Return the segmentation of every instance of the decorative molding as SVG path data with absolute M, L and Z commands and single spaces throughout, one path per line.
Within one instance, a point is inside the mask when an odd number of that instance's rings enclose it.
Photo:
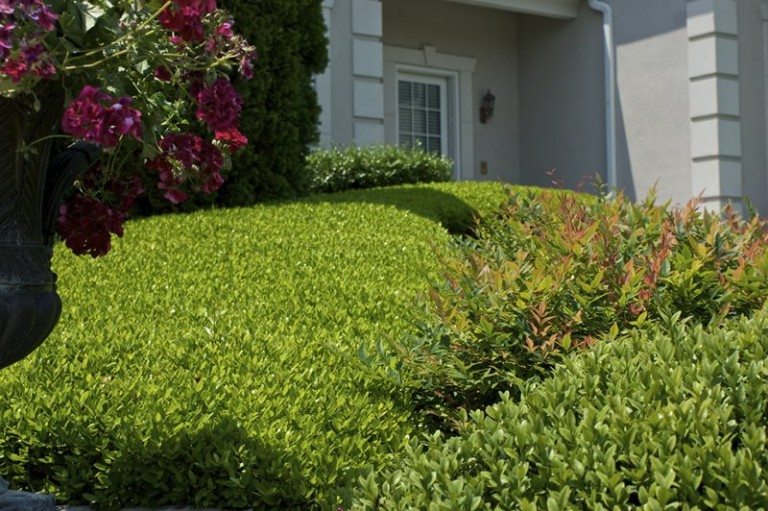
M 389 46 L 384 46 L 384 60 L 404 64 L 471 73 L 475 72 L 477 59 L 472 57 L 461 56 L 438 53 L 436 47 L 426 45 L 421 49 L 414 49 L 401 47 Z
M 383 21 L 382 6 L 381 1 L 375 0 L 353 0 L 352 7 L 352 32 L 356 35 L 370 36 L 379 38 L 383 36 Z
M 579 0 L 448 0 L 453 2 L 493 8 L 510 11 L 564 19 L 575 19 L 578 14 Z
M 742 154 L 741 112 L 738 46 L 738 12 L 735 0 L 690 0 L 687 4 L 687 20 L 691 130 L 692 195 L 702 194 L 704 208 L 719 210 L 728 202 L 740 202 L 743 195 L 741 158 Z

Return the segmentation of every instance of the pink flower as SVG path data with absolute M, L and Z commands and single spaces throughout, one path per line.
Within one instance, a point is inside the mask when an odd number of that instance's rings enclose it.
M 159 80 L 166 82 L 171 81 L 172 77 L 171 71 L 165 66 L 161 66 L 156 68 L 154 72 L 154 76 Z
M 13 14 L 15 10 L 15 6 L 11 3 L 11 0 L 0 0 L 0 14 L 3 14 L 8 15 Z
M 104 109 L 100 120 L 97 125 L 99 134 L 96 142 L 105 147 L 115 147 L 122 136 L 128 135 L 140 141 L 142 136 L 141 123 L 141 112 L 131 107 L 131 99 L 127 97 L 123 97 L 119 101 Z
M 158 19 L 161 25 L 165 28 L 177 34 L 185 41 L 202 41 L 204 38 L 204 27 L 202 23 L 202 16 L 213 12 L 217 9 L 216 0 L 176 0 L 175 4 L 162 12 Z
M 122 137 L 128 135 L 140 141 L 142 136 L 141 123 L 141 112 L 130 106 L 132 101 L 127 96 L 117 100 L 108 94 L 95 87 L 85 86 L 78 97 L 65 109 L 62 121 L 62 129 L 70 135 L 107 148 L 116 147 Z
M 0 61 L 1 61 L 8 57 L 10 53 L 13 48 L 13 32 L 16 27 L 16 25 L 12 23 L 5 23 L 0 25 Z
M 2 68 L 2 72 L 11 78 L 14 83 L 20 82 L 29 69 L 27 63 L 21 58 L 12 58 L 7 60 Z
M 256 59 L 257 55 L 255 51 L 245 51 L 240 58 L 239 67 L 239 71 L 241 75 L 245 78 L 249 80 L 253 78 L 254 74 L 254 65 L 253 61 Z
M 196 95 L 198 106 L 196 113 L 197 118 L 207 123 L 211 130 L 216 131 L 225 131 L 235 126 L 238 120 L 240 112 L 242 108 L 242 100 L 234 88 L 226 78 L 218 78 L 213 84 L 205 88 Z
M 159 174 L 158 189 L 163 190 L 165 198 L 173 204 L 179 204 L 187 199 L 187 193 L 180 189 L 189 178 L 201 184 L 192 187 L 207 194 L 216 191 L 225 180 L 220 172 L 223 165 L 223 156 L 217 147 L 193 133 L 168 134 L 160 140 L 161 154 L 148 162 L 147 166 Z
M 217 27 L 215 31 L 217 36 L 229 39 L 234 37 L 233 26 L 232 22 L 224 22 Z
M 97 200 L 81 193 L 77 193 L 60 207 L 58 222 L 58 232 L 68 248 L 78 255 L 88 254 L 95 258 L 107 254 L 111 248 L 111 235 L 115 233 L 118 237 L 123 235 L 123 225 L 127 216 L 122 212 L 117 211 Z
M 231 154 L 233 154 L 244 147 L 248 145 L 248 140 L 246 136 L 236 128 L 234 127 L 225 130 L 215 132 L 215 139 L 227 146 L 227 148 Z

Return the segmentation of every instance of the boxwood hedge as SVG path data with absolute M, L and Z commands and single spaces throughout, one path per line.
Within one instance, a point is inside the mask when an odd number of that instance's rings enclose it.
M 414 183 L 450 181 L 453 173 L 453 161 L 441 155 L 430 153 L 419 147 L 409 148 L 394 146 L 375 146 L 371 147 L 353 147 L 315 150 L 307 158 L 307 169 L 310 176 L 310 189 L 315 192 L 335 192 L 351 189 L 358 189 Z
M 713 332 L 682 326 L 677 317 L 665 318 L 665 330 L 634 330 L 630 335 L 566 360 L 551 378 L 538 385 L 528 385 L 517 404 L 508 398 L 484 411 L 473 412 L 470 426 L 459 436 L 447 438 L 442 433 L 409 441 L 401 467 L 380 473 L 372 472 L 363 480 L 352 508 L 359 511 L 421 509 L 432 511 L 610 509 L 723 509 L 764 509 L 768 500 L 768 446 L 765 439 L 768 420 L 768 316 L 765 309 L 753 319 L 732 320 Z
M 144 219 L 132 223 L 109 257 L 101 260 L 79 259 L 57 249 L 54 262 L 65 306 L 63 317 L 52 337 L 25 361 L 0 373 L 4 397 L 0 412 L 0 473 L 17 488 L 54 493 L 62 504 L 89 503 L 103 508 L 189 504 L 197 507 L 331 509 L 349 498 L 350 488 L 365 466 L 384 466 L 392 460 L 404 435 L 414 431 L 409 406 L 385 385 L 371 380 L 356 361 L 357 346 L 409 328 L 405 316 L 415 296 L 435 274 L 437 266 L 431 243 L 443 243 L 449 236 L 437 223 L 447 197 L 461 208 L 483 209 L 504 199 L 499 185 L 451 185 L 437 189 L 428 187 L 368 191 L 359 196 L 290 203 Z M 398 192 L 407 199 L 398 204 Z

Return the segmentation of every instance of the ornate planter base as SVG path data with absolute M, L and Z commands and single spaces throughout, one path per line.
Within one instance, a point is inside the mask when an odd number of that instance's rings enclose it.
M 8 484 L 4 481 L 0 479 L 0 511 L 56 511 L 56 506 L 55 499 L 53 496 L 8 490 Z
M 50 247 L 42 245 L 0 245 L 0 368 L 8 366 L 24 358 L 42 343 L 52 331 L 57 322 L 61 312 L 61 302 L 56 293 L 56 277 L 50 269 L 52 251 Z

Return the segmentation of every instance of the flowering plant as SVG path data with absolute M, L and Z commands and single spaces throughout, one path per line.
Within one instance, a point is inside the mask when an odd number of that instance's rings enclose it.
M 188 198 L 189 193 L 212 193 L 222 185 L 231 154 L 248 143 L 237 127 L 242 101 L 228 78 L 236 71 L 245 78 L 252 78 L 255 49 L 234 32 L 232 19 L 211 0 L 0 0 L 0 100 L 30 102 L 35 110 L 48 107 L 61 108 L 60 129 L 47 137 L 86 141 L 101 148 L 101 160 L 76 182 L 75 191 L 59 210 L 58 231 L 67 246 L 77 254 L 104 255 L 110 250 L 111 234 L 122 235 L 124 221 L 136 198 L 143 193 L 142 168 L 147 167 L 165 198 L 176 205 Z M 41 139 L 26 141 L 16 150 L 23 154 L 34 154 Z

